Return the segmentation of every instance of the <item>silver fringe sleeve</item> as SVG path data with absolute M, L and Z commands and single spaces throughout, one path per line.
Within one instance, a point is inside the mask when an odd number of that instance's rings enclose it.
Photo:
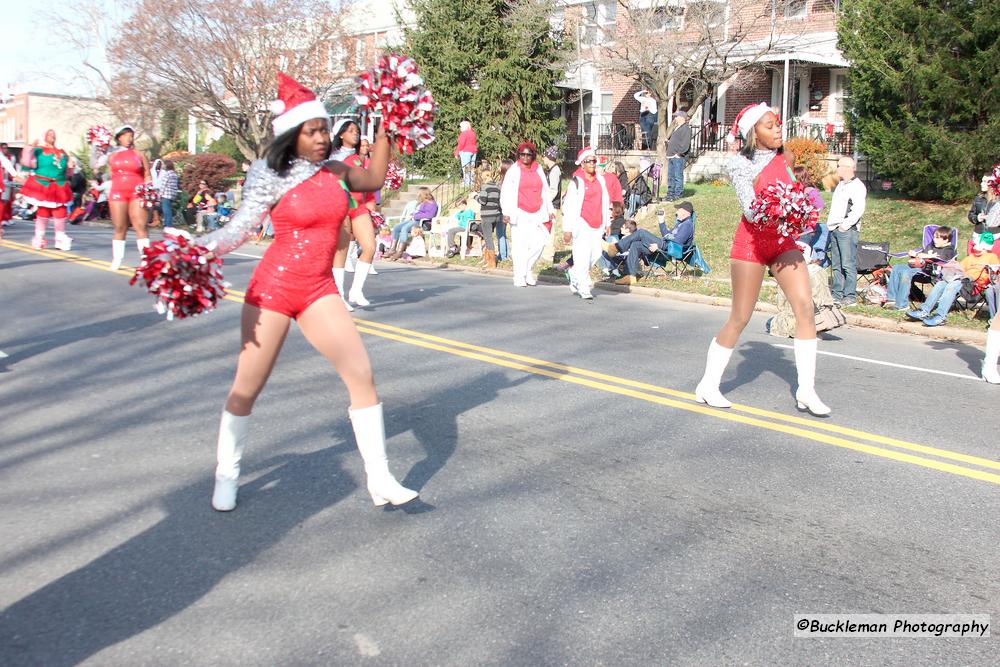
M 727 166 L 728 172 L 742 210 L 745 217 L 750 218 L 751 214 L 750 208 L 756 197 L 754 190 L 754 180 L 772 159 L 776 156 L 776 151 L 755 151 L 753 159 L 749 160 L 742 155 L 736 155 L 731 158 Z
M 297 159 L 292 162 L 287 174 L 283 177 L 269 168 L 264 160 L 257 160 L 252 163 L 247 173 L 240 205 L 230 222 L 220 229 L 196 239 L 196 243 L 210 247 L 216 255 L 223 255 L 238 248 L 267 220 L 269 211 L 280 199 L 286 193 L 318 172 L 323 164 Z

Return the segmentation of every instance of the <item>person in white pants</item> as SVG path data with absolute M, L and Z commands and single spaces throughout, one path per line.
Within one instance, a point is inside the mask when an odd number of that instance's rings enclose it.
M 593 300 L 592 289 L 593 283 L 590 273 L 591 268 L 602 255 L 602 239 L 610 228 L 610 195 L 604 179 L 596 173 L 597 157 L 593 149 L 585 148 L 579 152 L 576 162 L 581 168 L 573 175 L 563 204 L 563 231 L 565 244 L 572 244 L 573 266 L 570 270 L 570 291 L 586 300 Z
M 532 269 L 542 254 L 550 232 L 553 216 L 551 196 L 543 168 L 535 160 L 537 150 L 531 142 L 522 142 L 518 148 L 518 161 L 508 169 L 501 186 L 501 208 L 504 213 L 504 222 L 510 225 L 512 237 L 511 257 L 513 265 L 513 283 L 515 287 L 534 286 L 538 281 Z

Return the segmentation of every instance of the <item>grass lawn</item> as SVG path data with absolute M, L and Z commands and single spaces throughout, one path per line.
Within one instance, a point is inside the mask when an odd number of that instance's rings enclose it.
M 737 201 L 731 186 L 707 183 L 686 184 L 684 199 L 692 203 L 697 214 L 696 242 L 712 271 L 708 276 L 675 279 L 660 277 L 642 281 L 639 285 L 725 297 L 732 296 L 729 281 L 729 251 L 740 217 Z M 967 205 L 918 202 L 888 195 L 880 191 L 869 190 L 861 233 L 861 241 L 888 242 L 892 253 L 921 247 L 923 226 L 928 224 L 947 225 L 959 228 L 959 256 L 964 257 L 972 226 L 966 220 Z M 673 205 L 666 202 L 648 206 L 637 218 L 640 226 L 658 234 L 655 211 L 658 207 L 666 211 L 668 222 L 673 219 Z M 950 325 L 977 328 L 985 328 L 985 314 L 975 321 L 962 312 L 953 308 L 948 321 Z M 904 315 L 872 306 L 860 305 L 848 309 L 853 312 L 899 320 L 906 319 Z M 762 301 L 775 302 L 775 288 L 772 281 L 766 281 L 760 297 Z M 555 259 L 557 263 L 570 253 L 562 244 L 561 235 L 557 234 Z M 547 264 L 536 267 L 542 275 L 562 276 L 562 272 Z M 475 265 L 479 258 L 462 261 L 457 258 L 448 262 Z M 823 192 L 823 197 L 829 207 L 831 193 Z M 825 209 L 820 221 L 825 221 Z

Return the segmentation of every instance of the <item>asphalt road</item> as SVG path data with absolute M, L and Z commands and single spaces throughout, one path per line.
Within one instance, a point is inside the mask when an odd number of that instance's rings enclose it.
M 763 317 L 754 317 L 724 378 L 723 389 L 738 408 L 717 412 L 692 401 L 709 340 L 727 315 L 721 308 L 601 292 L 588 304 L 559 286 L 516 289 L 505 278 L 384 263 L 367 285 L 374 307 L 357 313 L 386 408 L 390 466 L 426 503 L 410 512 L 373 509 L 346 416 L 347 396 L 335 374 L 294 329 L 256 409 L 237 511 L 221 515 L 209 509 L 217 420 L 235 367 L 240 304 L 227 301 L 208 316 L 165 323 L 142 290 L 106 269 L 111 237 L 106 228 L 79 228 L 73 253 L 31 252 L 29 224 L 11 226 L 0 248 L 0 591 L 0 665 L 449 665 L 996 664 L 997 639 L 794 638 L 793 617 L 801 613 L 988 613 L 998 622 L 998 389 L 975 379 L 981 350 L 903 335 L 844 328 L 821 344 L 818 391 L 835 413 L 823 420 L 796 413 L 791 343 L 763 334 Z M 229 256 L 225 272 L 238 296 L 256 263 L 253 256 Z M 264 250 L 250 243 L 239 252 L 257 256 Z M 137 257 L 130 239 L 126 264 Z

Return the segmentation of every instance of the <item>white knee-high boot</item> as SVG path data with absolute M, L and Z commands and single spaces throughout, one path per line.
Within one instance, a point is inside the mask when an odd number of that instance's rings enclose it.
M 32 247 L 39 250 L 44 249 L 47 244 L 47 242 L 45 238 L 47 226 L 47 219 L 36 217 L 35 222 L 35 232 L 32 241 Z
M 368 490 L 375 505 L 380 506 L 390 503 L 394 505 L 404 504 L 418 497 L 418 492 L 403 487 L 389 471 L 385 447 L 385 439 L 382 403 L 365 408 L 348 411 L 359 451 L 364 461 Z
M 697 386 L 695 394 L 697 402 L 706 403 L 712 407 L 723 408 L 730 408 L 733 404 L 723 396 L 720 390 L 721 379 L 734 349 L 723 347 L 713 338 L 708 352 L 705 371 L 702 379 Z
M 797 406 L 800 410 L 807 410 L 814 415 L 825 416 L 831 414 L 831 409 L 820 400 L 815 390 L 817 339 L 811 339 L 801 340 L 797 338 L 794 341 L 794 354 L 797 372 L 798 387 L 795 394 Z
M 221 417 L 217 448 L 217 465 L 215 475 L 215 483 L 212 501 L 213 508 L 218 511 L 232 511 L 236 504 L 240 465 L 249 429 L 249 416 L 236 416 L 224 410 Z
M 358 253 L 359 247 L 356 241 L 350 241 L 348 249 L 345 264 L 345 272 L 354 272 L 355 270 L 358 257 Z
M 72 238 L 66 234 L 66 218 L 61 218 L 57 219 L 53 218 L 53 224 L 55 232 L 55 247 L 60 250 L 65 251 L 71 250 L 72 244 Z
M 136 246 L 139 253 L 139 260 L 141 261 L 144 256 L 144 249 L 150 246 L 150 238 L 145 238 L 143 239 L 136 239 Z
M 332 271 L 334 279 L 338 292 L 341 296 L 345 306 L 349 312 L 353 312 L 354 309 L 348 301 L 345 294 L 344 284 L 345 282 L 345 269 L 342 267 L 334 267 Z
M 359 260 L 356 264 L 356 268 L 348 298 L 350 302 L 362 307 L 369 306 L 370 302 L 365 297 L 363 293 L 363 287 L 368 276 L 371 265 L 369 263 Z
M 987 338 L 982 373 L 983 379 L 990 383 L 996 384 L 1000 384 L 1000 373 L 997 368 L 998 360 L 1000 357 L 1000 330 L 991 329 L 987 331 Z
M 126 241 L 124 240 L 112 240 L 112 261 L 109 268 L 116 271 L 118 270 L 124 258 L 125 253 Z

